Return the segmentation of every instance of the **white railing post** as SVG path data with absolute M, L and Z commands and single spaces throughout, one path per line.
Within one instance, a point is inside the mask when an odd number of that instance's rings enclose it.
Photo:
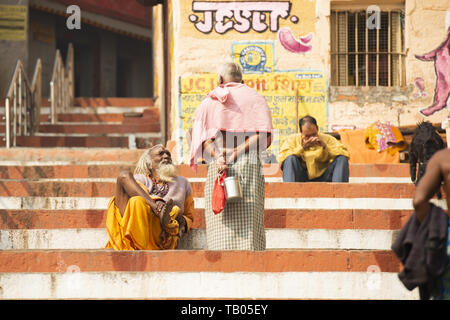
M 33 85 L 30 85 L 27 75 L 20 60 L 18 60 L 16 66 L 5 100 L 5 115 L 3 118 L 5 121 L 5 144 L 6 148 L 11 148 L 11 139 L 13 147 L 17 146 L 17 136 L 33 134 L 36 121 L 39 120 L 40 106 L 40 101 L 35 103 L 34 98 L 34 93 L 36 92 L 39 99 L 41 99 L 41 83 L 36 83 L 41 81 L 41 64 L 39 59 L 35 72 L 35 76 L 33 81 Z M 38 115 L 33 116 L 34 108 L 36 105 L 39 109 L 37 111 Z
M 13 112 L 12 116 L 13 120 L 13 146 L 16 146 L 17 125 L 17 87 L 15 82 L 14 84 L 14 88 L 13 107 Z
M 27 135 L 27 125 L 28 127 L 27 119 L 28 105 L 28 90 L 24 90 L 23 95 L 23 106 L 22 110 L 23 114 L 23 134 L 26 135 Z
M 19 72 L 18 77 L 18 108 L 19 112 L 17 112 L 16 108 L 14 111 L 15 118 L 19 119 L 18 120 L 18 126 L 17 131 L 19 135 L 21 134 L 22 116 L 21 112 L 22 104 L 22 74 L 23 73 Z M 17 100 L 17 95 L 16 98 Z
M 50 93 L 51 105 L 51 122 L 52 124 L 56 123 L 58 114 L 64 111 L 68 111 L 73 104 L 74 97 L 74 69 L 73 46 L 70 42 L 68 49 L 65 66 L 59 50 L 56 51 L 52 77 L 50 84 L 50 88 L 51 94 Z
M 42 99 L 42 64 L 41 59 L 38 59 L 36 65 L 31 87 L 31 106 L 30 115 L 31 119 L 30 134 L 31 135 L 38 132 L 40 123 L 40 114 Z
M 55 122 L 55 85 L 53 81 L 51 81 L 50 84 L 50 88 L 51 106 L 50 119 L 52 124 L 56 123 Z
M 10 101 L 8 96 L 5 101 L 5 129 L 6 127 L 5 136 L 6 148 L 10 148 L 11 141 L 10 140 L 10 134 L 11 136 L 10 127 Z

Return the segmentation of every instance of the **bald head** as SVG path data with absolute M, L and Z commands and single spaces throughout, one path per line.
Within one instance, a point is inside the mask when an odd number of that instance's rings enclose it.
M 220 84 L 224 84 L 230 82 L 238 82 L 238 83 L 242 82 L 242 71 L 240 66 L 236 63 L 232 62 L 229 62 L 224 64 L 219 68 L 218 77 L 218 83 Z

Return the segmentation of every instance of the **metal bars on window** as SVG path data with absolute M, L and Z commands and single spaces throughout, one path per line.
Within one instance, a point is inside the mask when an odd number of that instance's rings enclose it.
M 405 85 L 404 66 L 405 55 L 404 48 L 404 14 L 400 11 L 388 11 L 380 12 L 380 19 L 379 28 L 367 28 L 368 15 L 366 11 L 331 11 L 331 81 L 333 86 L 401 86 Z

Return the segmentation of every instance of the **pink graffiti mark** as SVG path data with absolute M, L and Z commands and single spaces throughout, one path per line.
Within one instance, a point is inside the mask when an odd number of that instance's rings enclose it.
M 313 35 L 310 32 L 307 36 L 300 37 L 298 41 L 294 36 L 290 28 L 284 27 L 279 30 L 278 34 L 278 38 L 282 46 L 287 50 L 291 52 L 299 54 L 309 52 L 312 48 L 312 46 L 307 44 L 312 40 Z
M 204 17 L 203 21 L 198 21 L 198 17 L 194 14 L 189 15 L 189 19 L 199 31 L 206 34 L 211 32 L 214 29 L 218 34 L 223 34 L 233 29 L 241 33 L 245 33 L 252 29 L 258 32 L 263 32 L 268 28 L 273 32 L 277 31 L 279 27 L 279 18 L 289 18 L 290 6 L 290 1 L 253 1 L 239 2 L 235 1 L 225 2 L 192 1 L 192 11 L 196 13 L 203 13 Z M 266 16 L 263 12 L 267 12 L 269 17 L 269 25 L 266 24 Z
M 432 105 L 419 111 L 425 116 L 430 116 L 436 112 L 445 108 L 447 104 L 447 101 L 450 96 L 450 26 L 447 32 L 447 37 L 445 41 L 434 50 L 424 55 L 415 55 L 416 58 L 422 61 L 434 61 L 436 77 L 436 83 L 434 96 Z
M 308 44 L 312 39 L 313 38 L 313 34 L 311 33 L 309 33 L 309 34 L 303 37 L 300 37 L 301 42 L 305 43 L 303 44 Z
M 426 92 L 424 91 L 425 87 L 424 81 L 421 77 L 417 77 L 414 81 L 415 86 L 418 88 L 419 92 L 414 94 L 414 98 L 425 97 L 427 96 Z

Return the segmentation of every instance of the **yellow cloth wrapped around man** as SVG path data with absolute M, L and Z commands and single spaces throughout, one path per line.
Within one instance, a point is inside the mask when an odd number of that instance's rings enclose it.
M 288 156 L 293 155 L 302 158 L 306 165 L 309 179 L 314 179 L 321 176 L 326 170 L 330 164 L 337 156 L 342 155 L 349 158 L 349 153 L 345 145 L 344 145 L 331 135 L 325 134 L 319 132 L 318 136 L 326 145 L 326 149 L 319 146 L 314 146 L 305 150 L 302 145 L 302 135 L 301 133 L 288 136 L 281 145 L 277 160 L 280 166 Z
M 170 221 L 165 228 L 161 228 L 161 223 L 159 217 L 154 214 L 145 199 L 139 196 L 130 197 L 123 216 L 115 204 L 113 196 L 109 202 L 106 221 L 106 227 L 109 239 L 106 248 L 112 248 L 116 250 L 161 250 L 174 249 L 177 247 L 179 238 L 179 225 L 177 220 L 175 220 L 180 212 L 180 206 L 174 205 L 170 213 Z M 187 229 L 190 230 L 193 220 L 194 200 L 190 191 L 184 202 L 184 217 L 187 223 Z M 137 181 L 143 190 L 149 194 L 148 190 L 141 182 Z M 155 200 L 160 197 L 150 196 Z

